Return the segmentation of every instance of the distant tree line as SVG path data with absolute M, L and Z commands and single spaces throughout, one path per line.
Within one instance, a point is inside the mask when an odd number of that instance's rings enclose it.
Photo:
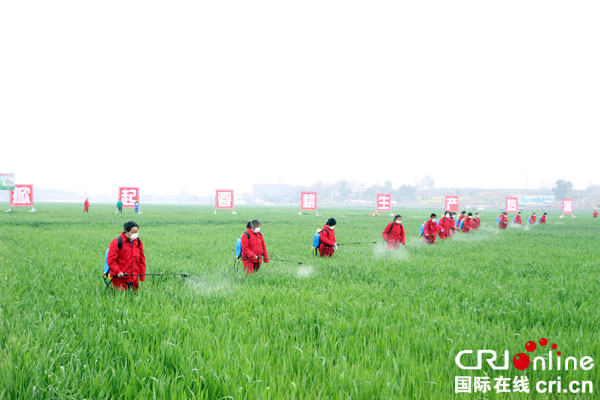
M 332 183 L 325 183 L 320 181 L 308 186 L 285 184 L 258 184 L 253 186 L 253 199 L 277 204 L 282 203 L 298 203 L 300 192 L 305 191 L 313 191 L 318 193 L 320 202 L 346 202 L 357 201 L 374 202 L 378 193 L 390 193 L 394 201 L 401 203 L 411 203 L 434 196 L 440 196 L 446 194 L 454 194 L 462 196 L 475 196 L 483 189 L 465 188 L 447 188 L 443 189 L 435 188 L 435 182 L 430 176 L 426 176 L 412 185 L 404 184 L 395 188 L 391 181 L 386 181 L 382 184 L 376 184 L 368 186 L 363 183 L 346 180 L 342 180 Z M 585 200 L 600 203 L 600 185 L 593 185 L 583 190 L 574 190 L 572 182 L 561 179 L 556 181 L 553 191 L 538 189 L 519 189 L 524 195 L 528 192 L 537 193 L 544 192 L 548 194 L 552 193 L 557 201 L 563 198 L 572 198 L 576 200 Z M 501 195 L 502 189 L 485 191 Z

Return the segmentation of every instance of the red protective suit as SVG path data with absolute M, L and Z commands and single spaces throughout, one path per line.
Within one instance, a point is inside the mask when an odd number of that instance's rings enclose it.
M 439 221 L 438 224 L 438 228 L 439 238 L 441 239 L 445 239 L 451 236 L 450 230 L 451 230 L 452 221 L 451 218 L 443 216 Z
M 322 257 L 331 257 L 335 251 L 334 247 L 336 244 L 336 240 L 334 230 L 325 225 L 320 233 L 320 239 L 319 252 Z
M 89 212 L 89 201 L 86 199 L 84 202 L 84 212 Z
M 123 232 L 121 235 L 122 243 L 122 247 L 120 251 L 118 245 L 118 238 L 112 240 L 109 246 L 109 251 L 107 257 L 107 262 L 109 266 L 113 287 L 125 291 L 129 285 L 136 291 L 138 287 L 138 276 L 128 276 L 121 278 L 117 278 L 117 275 L 122 272 L 125 274 L 146 274 L 146 262 L 142 242 L 139 240 L 130 241 Z M 141 281 L 145 281 L 145 275 L 139 276 Z
M 467 217 L 463 219 L 463 223 L 462 232 L 465 233 L 469 233 L 472 227 L 472 223 L 473 219 L 472 218 L 467 216 Z
M 521 224 L 522 222 L 521 215 L 517 214 L 515 217 L 514 223 L 517 224 Z
M 500 221 L 499 224 L 499 228 L 502 229 L 506 229 L 508 224 L 508 219 L 506 215 L 503 214 L 499 216 Z
M 405 231 L 403 226 L 401 223 L 399 224 L 392 220 L 386 227 L 382 233 L 383 238 L 386 242 L 388 248 L 392 249 L 396 249 L 400 247 L 400 244 L 405 244 Z
M 546 216 L 544 215 L 542 215 L 539 220 L 538 222 L 541 224 L 545 224 L 546 222 Z
M 480 218 L 478 217 L 474 217 L 473 220 L 471 228 L 473 230 L 477 230 L 480 226 Z
M 424 226 L 423 237 L 424 243 L 431 244 L 435 244 L 435 241 L 438 230 L 437 224 L 430 219 L 431 220 L 426 221 Z
M 241 240 L 242 253 L 241 255 L 244 268 L 248 274 L 257 272 L 260 267 L 262 261 L 264 258 L 265 263 L 269 263 L 269 259 L 263 236 L 260 232 L 256 234 L 251 228 L 247 228 L 246 232 L 242 235 Z
M 455 233 L 456 229 L 456 221 L 453 219 L 455 218 L 450 218 L 450 229 L 447 236 L 450 237 Z
M 529 224 L 535 224 L 537 220 L 537 217 L 535 215 L 531 215 L 529 218 Z

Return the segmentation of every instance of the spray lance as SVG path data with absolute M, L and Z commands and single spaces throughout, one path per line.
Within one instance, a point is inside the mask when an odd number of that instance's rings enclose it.
M 379 242 L 373 241 L 365 241 L 361 242 L 351 242 L 337 243 L 338 246 L 343 245 L 350 245 L 367 244 L 376 244 Z
M 239 266 L 242 262 L 243 259 L 252 260 L 256 260 L 260 259 L 265 260 L 265 258 L 263 257 L 256 258 L 248 257 L 236 257 L 234 260 L 234 272 L 238 272 L 239 268 Z M 303 265 L 304 263 L 298 261 L 279 259 L 268 258 L 269 261 L 275 261 L 294 264 Z
M 301 265 L 303 265 L 303 263 L 298 261 L 289 260 L 281 259 L 268 258 L 262 257 L 255 258 L 249 257 L 242 257 L 243 259 L 256 260 L 260 259 L 264 260 L 275 261 L 281 262 L 290 263 Z
M 136 274 L 128 274 L 124 273 L 122 277 L 135 276 L 180 276 L 186 278 L 187 278 L 191 276 L 190 274 L 182 273 L 158 273 Z M 108 275 L 104 275 L 104 281 L 106 285 L 106 288 L 108 288 L 113 280 L 119 276 L 114 276 L 109 280 L 106 279 Z

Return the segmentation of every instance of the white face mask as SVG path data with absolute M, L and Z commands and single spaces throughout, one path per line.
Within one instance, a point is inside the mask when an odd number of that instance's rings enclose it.
M 254 229 L 255 234 L 256 233 L 259 233 L 260 231 L 260 227 L 258 227 Z
M 394 221 L 398 224 L 402 224 L 402 222 L 403 221 L 399 220 Z
M 435 217 L 434 219 L 431 219 L 431 221 L 435 223 L 436 221 Z
M 335 226 L 330 226 L 329 228 L 332 230 L 336 229 L 335 228 Z
M 134 233 L 130 235 L 130 240 L 132 241 L 137 239 L 138 237 L 138 233 Z

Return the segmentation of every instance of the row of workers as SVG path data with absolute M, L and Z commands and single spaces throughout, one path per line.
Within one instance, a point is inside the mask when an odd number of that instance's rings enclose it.
M 535 212 L 532 213 L 528 220 L 528 224 L 536 224 L 534 223 L 545 224 L 546 222 L 547 214 L 545 211 L 538 222 L 537 217 Z M 508 225 L 508 219 L 507 212 L 504 212 L 496 219 L 500 229 L 506 229 Z M 512 219 L 513 224 L 520 225 L 522 224 L 521 212 L 518 212 Z
M 138 237 L 139 226 L 135 222 L 131 221 L 125 224 L 123 233 L 111 242 L 107 254 L 106 261 L 114 287 L 120 289 L 132 288 L 136 290 L 138 286 L 138 276 L 142 282 L 145 278 L 146 268 L 145 257 L 142 243 Z M 446 211 L 441 219 L 437 220 L 435 212 L 430 215 L 430 219 L 421 226 L 420 235 L 427 244 L 435 244 L 437 236 L 442 240 L 452 237 L 456 230 L 467 233 L 480 227 L 480 221 L 479 214 L 463 211 L 456 221 L 456 213 Z M 260 231 L 261 221 L 256 219 L 247 223 L 246 230 L 241 237 L 241 252 L 239 256 L 247 273 L 253 273 L 259 270 L 262 262 L 269 263 L 269 258 L 264 239 Z M 329 217 L 322 229 L 318 231 L 318 240 L 316 245 L 313 241 L 313 247 L 321 257 L 332 257 L 338 246 L 335 235 L 336 220 Z M 389 249 L 396 249 L 405 244 L 406 234 L 402 221 L 402 215 L 396 215 L 393 221 L 387 224 L 382 233 L 383 239 Z M 506 229 L 508 222 L 507 213 L 503 212 L 497 219 L 501 229 Z M 522 224 L 520 211 L 513 219 L 513 223 Z M 530 224 L 536 223 L 536 217 L 534 212 L 529 219 Z M 540 218 L 539 223 L 546 223 L 547 212 Z

